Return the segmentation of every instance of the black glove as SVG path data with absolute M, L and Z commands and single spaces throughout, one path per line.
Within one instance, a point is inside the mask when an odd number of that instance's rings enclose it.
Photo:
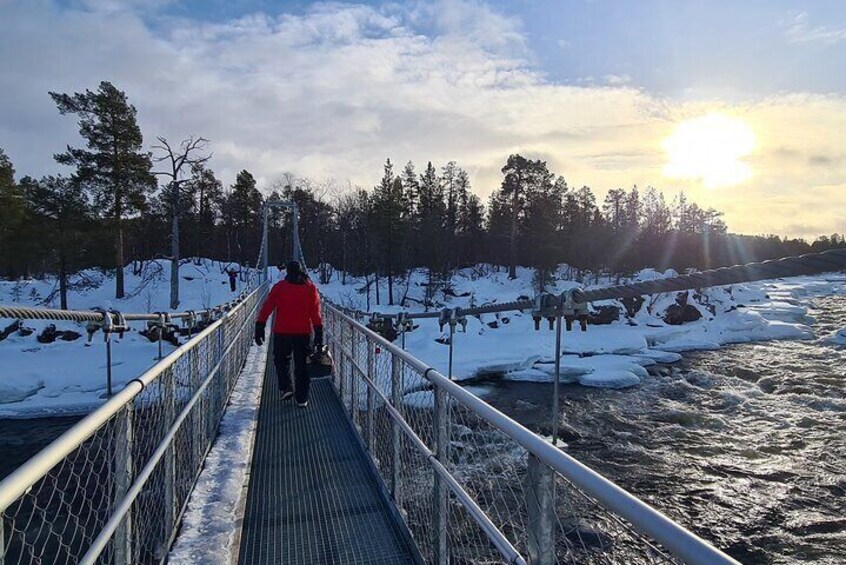
M 255 332 L 254 339 L 257 346 L 262 346 L 265 339 L 265 330 L 266 322 L 255 322 Z
M 323 326 L 314 326 L 314 339 L 313 343 L 315 351 L 319 351 L 323 345 Z

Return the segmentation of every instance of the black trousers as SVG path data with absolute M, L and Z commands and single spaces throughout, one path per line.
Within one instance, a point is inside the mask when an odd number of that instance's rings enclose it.
M 279 390 L 281 391 L 294 390 L 296 402 L 305 402 L 308 398 L 310 380 L 306 365 L 311 335 L 292 335 L 274 334 L 273 338 L 274 362 L 277 373 Z M 295 381 L 295 386 L 291 387 L 291 366 L 292 356 Z

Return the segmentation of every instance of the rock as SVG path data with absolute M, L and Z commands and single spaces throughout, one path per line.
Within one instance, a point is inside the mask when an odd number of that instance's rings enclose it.
M 682 305 L 676 304 L 672 304 L 667 309 L 663 317 L 664 322 L 669 325 L 680 325 L 687 322 L 695 321 L 701 318 L 702 314 L 693 306 L 689 304 Z
M 20 330 L 22 326 L 21 325 L 21 320 L 15 320 L 15 321 L 4 329 L 5 330 L 0 331 L 0 341 L 4 340 L 10 335 L 15 332 Z
M 395 341 L 399 335 L 391 322 L 380 320 L 376 323 L 370 322 L 365 326 L 372 331 L 378 334 L 382 337 L 391 342 Z
M 30 327 L 21 326 L 18 331 L 18 335 L 22 336 L 23 337 L 27 337 L 31 335 L 35 332 L 35 329 Z
M 71 330 L 67 330 L 58 332 L 57 333 L 58 338 L 64 341 L 74 341 L 82 337 L 82 334 Z
M 44 344 L 53 343 L 58 337 L 55 324 L 49 324 L 36 338 L 38 342 Z
M 494 321 L 489 322 L 488 321 L 487 326 L 492 329 L 496 329 L 500 326 L 499 325 L 498 321 L 494 320 Z
M 645 302 L 645 299 L 641 296 L 635 297 L 624 298 L 620 300 L 626 310 L 626 314 L 629 318 L 633 317 L 638 313 L 642 306 Z
M 593 312 L 588 315 L 588 323 L 592 325 L 607 325 L 619 320 L 620 316 L 620 309 L 614 305 L 602 305 L 595 308 L 595 312 Z

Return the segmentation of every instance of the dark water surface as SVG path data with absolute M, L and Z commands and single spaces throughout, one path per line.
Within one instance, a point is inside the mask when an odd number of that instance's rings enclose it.
M 46 446 L 81 419 L 81 415 L 71 417 L 62 417 L 27 419 L 0 419 L 0 479 L 5 477 Z
M 561 426 L 568 452 L 745 563 L 846 563 L 846 348 L 821 341 L 780 341 L 732 346 L 720 350 L 686 354 L 684 361 L 649 377 L 640 387 L 621 391 L 592 389 L 572 385 L 562 386 Z M 548 433 L 551 384 L 507 383 L 497 386 L 485 399 L 535 430 Z M 846 325 L 846 296 L 815 299 L 810 314 L 816 318 L 815 330 L 822 339 Z

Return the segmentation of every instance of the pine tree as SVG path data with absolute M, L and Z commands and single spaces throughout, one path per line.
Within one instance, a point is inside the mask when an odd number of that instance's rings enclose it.
M 405 211 L 404 187 L 401 178 L 393 176 L 392 162 L 388 159 L 384 167 L 384 172 L 381 182 L 375 189 L 374 197 L 375 217 L 375 235 L 378 240 L 383 262 L 388 280 L 388 293 L 389 305 L 394 305 L 394 295 L 393 290 L 394 276 L 403 269 L 402 262 L 403 251 L 406 244 L 405 232 L 403 218 Z
M 21 189 L 16 183 L 14 177 L 15 171 L 10 159 L 0 147 L 0 268 L 4 269 L 6 276 L 15 277 L 18 273 L 19 251 L 15 243 L 21 228 L 24 224 L 26 216 L 25 201 Z
M 445 235 L 444 230 L 446 210 L 443 188 L 435 168 L 432 163 L 428 162 L 426 169 L 420 176 L 418 213 L 419 249 L 420 264 L 428 270 L 428 287 L 432 296 L 436 288 L 441 284 L 444 274 L 447 269 L 445 254 Z
M 61 114 L 77 114 L 79 118 L 80 135 L 86 140 L 87 149 L 67 147 L 67 152 L 54 156 L 58 163 L 77 167 L 71 182 L 79 184 L 93 193 L 96 207 L 106 212 L 114 226 L 116 283 L 115 298 L 124 298 L 124 219 L 127 215 L 146 208 L 146 194 L 155 189 L 156 182 L 151 172 L 152 167 L 151 154 L 142 152 L 143 137 L 136 120 L 136 109 L 128 103 L 126 95 L 108 82 L 102 81 L 96 93 L 87 90 L 83 93 L 66 94 L 50 93 Z
M 68 309 L 68 278 L 71 270 L 80 267 L 79 259 L 84 255 L 84 232 L 91 216 L 88 200 L 80 184 L 63 177 L 47 176 L 38 181 L 23 178 L 21 184 L 25 187 L 27 203 L 32 211 L 40 233 L 44 235 L 42 245 L 56 254 L 61 308 Z
M 529 161 L 518 154 L 513 154 L 508 157 L 507 163 L 501 170 L 504 176 L 500 190 L 509 201 L 511 224 L 509 240 L 509 258 L 508 262 L 509 272 L 509 278 L 515 279 L 517 262 L 519 229 L 521 219 L 525 205 L 527 185 L 529 173 Z
M 242 170 L 238 174 L 224 205 L 224 217 L 227 229 L 228 260 L 232 260 L 231 246 L 234 245 L 238 252 L 237 257 L 239 262 L 243 264 L 251 258 L 255 259 L 258 252 L 258 240 L 263 220 L 262 216 L 263 198 L 257 188 L 255 178 L 246 170 Z
M 215 176 L 214 172 L 206 167 L 204 163 L 191 165 L 191 177 L 186 184 L 188 193 L 193 196 L 196 221 L 196 236 L 194 240 L 198 244 L 194 249 L 194 255 L 210 255 L 213 245 L 216 221 L 219 217 L 220 209 L 223 204 L 223 191 L 222 184 Z M 200 250 L 198 245 L 203 245 L 206 249 Z

